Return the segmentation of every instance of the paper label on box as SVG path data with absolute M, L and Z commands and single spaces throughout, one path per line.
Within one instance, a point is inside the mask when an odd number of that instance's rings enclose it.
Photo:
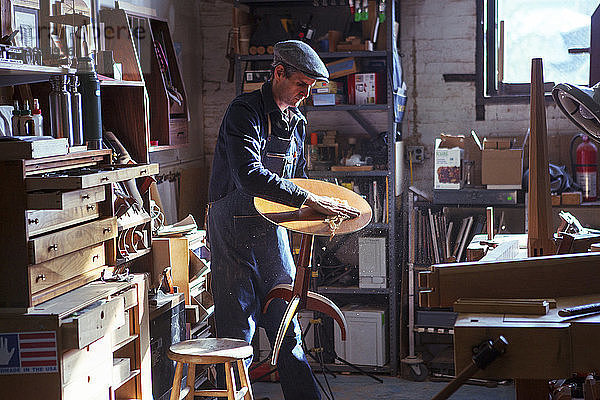
M 32 332 L 4 333 L 0 334 L 0 375 L 35 373 L 49 373 L 58 372 L 58 363 L 56 331 L 44 331 L 42 332 Z
M 462 149 L 458 148 L 438 148 L 436 145 L 435 154 L 434 177 L 434 188 L 439 189 L 460 189 L 461 181 L 461 155 Z
M 364 74 L 356 74 L 355 79 L 355 104 L 359 105 L 362 104 L 375 104 L 375 95 L 376 97 L 375 87 L 376 73 L 366 73 Z

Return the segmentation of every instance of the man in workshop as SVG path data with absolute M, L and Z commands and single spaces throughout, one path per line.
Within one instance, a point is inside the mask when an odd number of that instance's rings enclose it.
M 329 74 L 324 64 L 315 51 L 303 42 L 291 40 L 277 43 L 274 47 L 274 57 L 271 79 L 259 90 L 238 96 L 231 102 L 222 121 L 216 146 L 209 189 L 208 229 L 211 253 L 212 287 L 215 305 L 216 336 L 243 339 L 250 343 L 259 325 L 264 327 L 272 347 L 286 307 L 284 300 L 275 299 L 263 315 L 262 310 L 263 301 L 270 290 L 279 283 L 291 283 L 295 274 L 295 267 L 286 230 L 268 221 L 258 214 L 253 204 L 253 197 L 260 197 L 294 207 L 305 205 L 327 215 L 358 216 L 358 210 L 325 197 L 319 196 L 300 188 L 287 179 L 306 177 L 303 150 L 306 120 L 296 107 L 306 98 L 317 80 L 328 81 Z M 280 351 L 277 366 L 285 399 L 311 400 L 321 398 L 316 382 L 301 346 L 301 330 L 295 317 L 287 332 Z

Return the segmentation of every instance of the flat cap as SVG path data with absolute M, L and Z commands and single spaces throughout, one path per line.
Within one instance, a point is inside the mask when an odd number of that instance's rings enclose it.
M 283 63 L 292 66 L 307 76 L 320 81 L 329 81 L 329 73 L 325 65 L 316 52 L 307 44 L 301 41 L 295 40 L 280 41 L 274 45 L 274 64 Z

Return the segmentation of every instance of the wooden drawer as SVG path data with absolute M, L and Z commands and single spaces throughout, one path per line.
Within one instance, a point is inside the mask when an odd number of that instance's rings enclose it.
M 185 119 L 171 119 L 169 123 L 169 145 L 188 144 L 188 121 Z
M 107 365 L 112 362 L 113 357 L 112 352 L 112 344 L 110 339 L 110 335 L 107 335 L 89 345 L 82 349 L 75 349 L 64 352 L 62 356 L 62 381 L 64 386 L 84 376 L 87 381 L 87 376 L 99 365 Z
M 112 183 L 124 181 L 145 176 L 154 175 L 158 173 L 158 164 L 147 164 L 135 165 L 132 164 L 128 165 L 114 165 L 94 167 L 56 172 L 25 178 L 27 191 L 38 190 L 69 190 L 82 189 Z
M 49 192 L 32 192 L 27 194 L 27 210 L 62 210 L 94 204 L 105 200 L 105 190 L 104 186 L 99 186 L 86 189 L 64 192 L 57 191 Z
M 63 395 L 62 400 L 106 400 L 110 398 L 110 386 L 112 382 L 112 358 L 109 364 L 95 364 L 92 369 L 88 369 L 87 374 L 73 379 L 71 383 L 63 387 Z
M 98 204 L 90 204 L 65 210 L 41 210 L 27 211 L 27 217 L 28 235 L 29 237 L 79 224 L 87 221 L 96 219 L 100 216 Z
M 116 217 L 112 217 L 86 223 L 81 225 L 56 232 L 34 238 L 29 240 L 29 256 L 31 264 L 37 264 L 99 243 L 116 237 L 117 233 L 117 226 Z
M 72 278 L 105 265 L 105 255 L 104 242 L 100 244 L 85 248 L 39 264 L 29 266 L 30 291 L 34 294 L 66 281 Z
M 118 295 L 119 297 L 123 298 L 124 302 L 124 309 L 127 310 L 137 305 L 138 304 L 138 300 L 137 287 L 133 287 L 129 289 L 128 289 L 124 292 Z
M 108 301 L 99 301 L 83 309 L 64 319 L 61 328 L 63 350 L 72 349 L 81 349 L 109 333 L 125 323 L 124 319 L 125 317 L 124 302 L 122 298 L 115 298 Z

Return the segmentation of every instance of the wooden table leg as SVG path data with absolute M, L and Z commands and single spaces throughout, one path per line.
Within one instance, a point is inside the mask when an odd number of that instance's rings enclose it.
M 548 380 L 544 379 L 515 379 L 516 400 L 548 400 L 550 391 L 549 390 Z

